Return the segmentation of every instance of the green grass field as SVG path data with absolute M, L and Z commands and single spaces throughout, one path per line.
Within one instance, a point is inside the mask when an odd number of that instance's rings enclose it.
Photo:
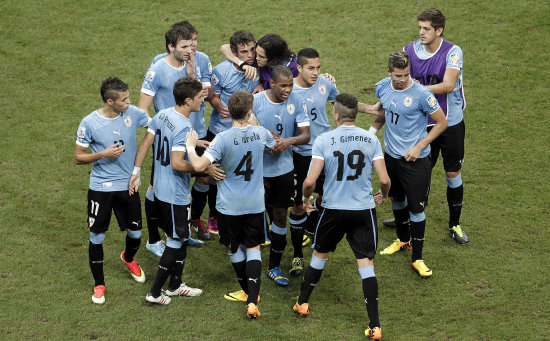
M 447 15 L 446 38 L 464 49 L 464 78 L 466 97 L 466 162 L 463 168 L 465 191 L 462 225 L 472 241 L 461 247 L 448 237 L 444 174 L 441 163 L 434 169 L 427 225 L 424 258 L 435 274 L 425 281 L 410 271 L 410 253 L 375 258 L 376 272 L 379 282 L 380 311 L 384 340 L 550 340 L 549 275 L 550 182 L 546 173 L 549 163 L 550 93 L 546 82 L 550 77 L 547 47 L 550 37 L 550 3 L 542 1 L 386 1 L 250 2 L 200 1 L 21 1 L 5 0 L 0 3 L 0 102 L 2 122 L 0 131 L 0 339 L 141 339 L 228 340 L 251 339 L 361 340 L 368 322 L 354 256 L 345 241 L 331 257 L 309 303 L 313 313 L 306 319 L 295 316 L 291 309 L 299 292 L 299 279 L 292 280 L 288 288 L 280 288 L 263 276 L 259 321 L 249 321 L 244 315 L 244 305 L 223 300 L 223 294 L 238 287 L 225 250 L 215 241 L 189 250 L 184 280 L 205 290 L 201 298 L 177 299 L 166 307 L 148 306 L 144 299 L 157 270 L 158 259 L 144 249 L 146 230 L 137 259 L 149 278 L 144 285 L 132 281 L 119 257 L 125 241 L 113 218 L 105 243 L 106 305 L 96 306 L 90 300 L 93 281 L 88 265 L 88 229 L 86 223 L 86 196 L 90 166 L 74 166 L 73 157 L 76 128 L 83 117 L 102 105 L 98 89 L 103 78 L 116 75 L 130 85 L 131 98 L 137 106 L 142 80 L 153 56 L 164 51 L 164 33 L 173 22 L 189 19 L 199 30 L 199 50 L 208 54 L 214 65 L 223 60 L 217 49 L 238 29 L 248 29 L 258 38 L 273 31 L 282 35 L 295 52 L 304 47 L 314 47 L 320 52 L 324 71 L 335 75 L 340 92 L 351 92 L 367 103 L 374 103 L 373 84 L 385 76 L 387 56 L 418 37 L 416 15 L 434 5 Z M 393 230 L 380 226 L 379 241 L 383 247 L 396 238 Z M 390 203 L 378 207 L 379 221 L 392 215 Z M 291 262 L 290 242 L 281 264 L 286 272 Z M 362 116 L 358 124 L 368 129 L 372 116 Z M 309 248 L 304 251 L 307 260 L 312 253 Z M 269 253 L 263 250 L 264 264 Z

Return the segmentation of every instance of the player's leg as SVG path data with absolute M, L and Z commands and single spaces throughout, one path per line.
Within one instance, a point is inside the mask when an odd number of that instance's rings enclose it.
M 247 313 L 249 317 L 259 317 L 259 312 L 255 306 L 258 304 L 261 281 L 262 262 L 261 258 L 260 245 L 264 239 L 263 231 L 264 219 L 264 212 L 254 214 L 250 214 L 246 215 L 242 230 L 243 234 L 242 236 L 243 244 L 246 249 L 246 274 L 248 290 L 247 307 L 250 307 L 248 313 Z M 257 312 L 257 316 L 252 316 L 252 315 Z
M 159 257 L 161 257 L 165 247 L 165 242 L 161 239 L 159 231 L 158 213 L 154 199 L 154 194 L 153 190 L 152 185 L 149 185 L 146 192 L 145 207 L 145 213 L 147 222 L 148 238 L 146 244 L 146 249 L 154 254 Z
M 306 176 L 311 161 L 311 157 L 303 156 L 293 151 L 294 171 L 294 186 L 293 205 L 288 219 L 291 235 L 291 240 L 293 247 L 293 259 L 290 274 L 294 276 L 300 276 L 303 272 L 304 262 L 302 249 L 304 241 L 304 230 L 307 223 L 307 214 L 303 208 L 302 197 L 302 186 Z
M 357 259 L 358 270 L 362 280 L 362 286 L 367 312 L 369 319 L 369 327 L 365 330 L 365 334 L 368 338 L 375 339 L 381 339 L 381 332 L 378 305 L 378 283 L 375 275 L 373 259 L 365 258 Z
M 286 221 L 288 207 L 279 207 L 273 206 L 273 220 L 271 226 L 271 243 L 268 267 L 267 273 L 268 277 L 275 281 L 276 284 L 280 286 L 288 286 L 288 279 L 283 274 L 280 268 L 281 259 L 287 244 L 286 235 L 287 232 Z
M 201 175 L 197 174 L 191 191 L 191 224 L 195 230 L 199 239 L 206 240 L 210 240 L 211 238 L 210 234 L 207 229 L 204 222 L 201 220 L 201 216 L 206 205 L 209 188 L 210 177 Z
M 219 234 L 219 230 L 217 218 L 218 214 L 216 207 L 216 200 L 218 188 L 217 189 L 217 184 L 215 180 L 211 178 L 210 181 L 208 193 L 209 218 L 208 221 L 208 232 L 215 235 Z

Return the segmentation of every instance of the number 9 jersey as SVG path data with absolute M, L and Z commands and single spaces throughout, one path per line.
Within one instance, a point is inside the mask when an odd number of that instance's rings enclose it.
M 312 158 L 324 160 L 325 182 L 324 181 L 322 207 L 331 209 L 354 210 L 362 210 L 375 208 L 375 203 L 373 198 L 371 177 L 374 160 L 383 159 L 381 144 L 375 135 L 361 128 L 354 126 L 341 126 L 329 132 L 321 134 L 314 142 L 312 150 Z

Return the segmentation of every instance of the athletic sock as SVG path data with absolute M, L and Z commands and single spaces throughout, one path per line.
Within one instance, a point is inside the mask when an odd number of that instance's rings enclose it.
M 461 212 L 463 201 L 463 184 L 455 188 L 447 187 L 447 199 L 449 210 L 449 228 L 460 224 L 460 220 Z
M 145 211 L 147 223 L 148 235 L 148 240 L 149 244 L 153 244 L 161 240 L 158 227 L 158 216 L 156 207 L 153 201 L 146 198 L 145 201 Z
M 246 260 L 242 260 L 242 261 L 235 263 L 231 262 L 234 269 L 240 286 L 243 291 L 248 294 L 249 289 L 247 280 L 246 269 Z
M 393 212 L 395 218 L 396 228 L 396 233 L 401 242 L 408 242 L 410 239 L 410 221 L 408 208 L 404 207 L 406 208 L 400 209 L 394 209 Z
M 297 215 L 290 213 L 289 218 L 289 224 L 291 235 L 291 240 L 293 247 L 294 251 L 294 258 L 303 258 L 302 245 L 303 242 L 304 228 L 307 218 L 307 214 L 303 213 L 302 215 Z
M 136 239 L 132 238 L 128 235 L 127 234 L 125 240 L 126 248 L 124 254 L 124 258 L 126 262 L 131 263 L 140 246 L 141 241 L 141 237 Z
M 168 287 L 172 291 L 178 289 L 182 282 L 182 274 L 184 269 L 187 251 L 187 243 L 183 243 L 181 247 L 177 251 L 172 273 L 170 275 L 170 279 Z
M 154 297 L 160 296 L 162 288 L 167 279 L 174 269 L 175 263 L 179 249 L 175 249 L 169 246 L 166 246 L 165 250 L 159 262 L 159 267 L 152 287 L 149 293 Z
M 319 281 L 321 277 L 322 273 L 322 269 L 318 269 L 312 268 L 310 264 L 306 270 L 301 286 L 300 294 L 298 300 L 298 304 L 300 305 L 304 303 L 308 303 L 311 294 L 316 285 Z
M 315 232 L 319 219 L 320 215 L 318 210 L 316 210 L 312 212 L 307 217 L 307 219 L 304 226 L 305 232 L 311 235 L 315 234 Z
M 271 244 L 269 260 L 268 269 L 272 269 L 279 266 L 280 264 L 283 253 L 287 244 L 286 235 L 286 228 L 280 228 L 273 224 L 272 223 L 271 234 Z
M 262 265 L 261 258 L 261 254 L 259 250 L 252 250 L 247 252 L 246 269 L 246 274 L 248 289 L 248 296 L 246 304 L 252 303 L 257 304 L 257 301 L 260 289 L 261 281 L 261 271 Z
M 204 209 L 206 205 L 207 200 L 208 190 L 207 185 L 200 190 L 205 189 L 204 191 L 200 191 L 195 188 L 198 187 L 203 187 L 202 185 L 197 185 L 196 182 L 192 189 L 191 194 L 191 220 L 200 219 Z
M 217 217 L 216 203 L 217 191 L 217 185 L 210 183 L 208 192 L 207 196 L 208 196 L 209 216 L 210 217 Z
M 95 282 L 95 286 L 100 285 L 105 285 L 103 267 L 104 259 L 104 255 L 103 248 L 102 244 L 93 244 L 90 240 L 89 245 L 89 263 L 92 274 Z
M 374 272 L 374 266 L 372 265 L 358 269 L 362 279 L 362 285 L 366 306 L 367 312 L 369 319 L 369 328 L 380 327 L 379 315 L 378 306 L 378 286 L 377 279 Z
M 410 222 L 411 228 L 411 234 L 412 256 L 412 263 L 419 259 L 422 259 L 422 253 L 423 247 L 426 222 L 427 221 L 423 220 L 418 222 L 412 221 Z

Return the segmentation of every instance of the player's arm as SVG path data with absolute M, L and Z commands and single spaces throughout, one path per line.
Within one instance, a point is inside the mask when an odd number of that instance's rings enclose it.
M 198 136 L 195 130 L 191 130 L 187 135 L 186 141 L 186 145 L 188 153 L 188 157 L 193 168 L 196 173 L 204 172 L 211 162 L 205 155 L 199 157 L 196 153 L 195 149 L 198 140 Z
M 210 102 L 212 106 L 213 107 L 217 110 L 221 117 L 225 119 L 231 118 L 230 113 L 229 115 L 228 107 L 223 105 L 221 101 L 220 94 L 218 94 L 214 93 Z
M 460 69 L 452 68 L 446 68 L 444 75 L 443 82 L 432 85 L 427 85 L 426 87 L 431 90 L 435 94 L 447 94 L 452 92 L 457 82 L 458 78 L 460 74 Z
M 293 145 L 300 145 L 308 143 L 311 137 L 310 132 L 310 126 L 309 125 L 305 126 L 298 126 L 300 134 L 296 136 L 285 138 L 276 138 L 277 143 L 274 147 L 272 151 L 274 153 L 281 153 L 289 148 Z
M 140 95 L 138 107 L 143 110 L 149 114 L 149 109 L 153 101 L 154 96 L 148 95 L 142 92 L 140 92 Z
M 416 161 L 418 157 L 424 148 L 428 145 L 444 131 L 447 127 L 447 120 L 440 106 L 436 111 L 429 115 L 434 120 L 435 124 L 430 131 L 427 136 L 420 141 L 412 148 L 404 155 L 406 161 Z
M 125 145 L 118 146 L 118 143 L 114 143 L 116 144 L 111 145 L 102 151 L 95 153 L 87 153 L 88 147 L 84 147 L 78 144 L 75 145 L 74 158 L 75 164 L 79 165 L 92 163 L 98 160 L 105 158 L 116 158 L 120 156 L 125 149 Z
M 376 134 L 376 133 L 385 123 L 385 116 L 376 116 L 369 129 L 369 132 Z
M 358 112 L 370 114 L 377 116 L 384 116 L 385 112 L 384 108 L 382 106 L 381 102 L 377 102 L 377 103 L 373 105 L 369 105 L 365 103 L 359 102 L 358 105 Z
M 139 146 L 136 155 L 134 163 L 134 169 L 130 180 L 129 189 L 129 194 L 131 195 L 138 191 L 140 176 L 140 171 L 144 160 L 146 156 L 148 151 L 154 142 L 155 134 L 149 129 Z
M 316 182 L 322 171 L 324 167 L 324 159 L 314 156 L 313 156 L 309 171 L 307 176 L 303 183 L 302 187 L 303 199 L 302 197 L 304 207 L 302 208 L 308 212 L 312 210 L 307 206 L 310 206 L 310 198 L 315 188 Z
M 230 44 L 223 44 L 220 48 L 220 53 L 222 53 L 225 58 L 236 65 L 240 66 L 241 70 L 245 72 L 245 79 L 247 80 L 251 79 L 256 80 L 258 77 L 258 72 L 257 68 L 242 61 L 237 57 L 233 53 L 231 49 Z
M 380 158 L 373 161 L 373 165 L 377 174 L 379 178 L 380 190 L 374 195 L 374 199 L 376 203 L 381 204 L 387 200 L 391 183 L 389 176 L 386 169 L 384 158 Z

